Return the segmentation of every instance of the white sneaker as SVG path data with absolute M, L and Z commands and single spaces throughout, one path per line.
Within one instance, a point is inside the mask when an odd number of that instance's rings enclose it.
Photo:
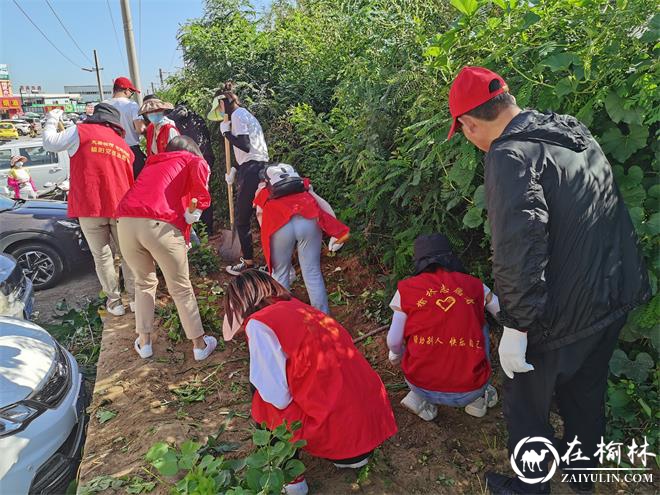
M 135 302 L 133 301 L 132 300 L 129 304 L 130 311 L 133 313 L 135 313 Z
M 297 273 L 294 267 L 292 265 L 289 271 L 289 280 L 290 284 L 292 284 L 296 281 L 297 277 Z
M 283 492 L 287 495 L 307 495 L 309 489 L 306 481 L 304 478 L 300 481 L 288 484 L 283 487 Z
M 496 390 L 492 385 L 488 385 L 484 396 L 478 398 L 470 404 L 467 405 L 464 410 L 469 415 L 480 418 L 486 415 L 487 409 L 495 406 L 498 401 L 498 395 Z
M 108 312 L 114 316 L 123 316 L 125 313 L 125 308 L 121 301 L 114 301 L 113 303 L 109 302 L 106 304 L 106 308 Z
M 145 359 L 151 357 L 153 354 L 152 346 L 151 344 L 140 346 L 139 342 L 140 338 L 139 337 L 135 340 L 134 347 L 135 350 L 141 358 Z
M 333 463 L 334 466 L 341 469 L 344 468 L 357 469 L 362 467 L 369 463 L 370 457 L 366 458 L 353 464 L 341 464 Z
M 422 419 L 426 421 L 431 421 L 437 417 L 438 411 L 437 406 L 428 402 L 412 391 L 410 391 L 400 403 L 405 407 L 417 415 Z
M 203 338 L 206 344 L 206 348 L 202 349 L 193 348 L 194 358 L 197 361 L 201 361 L 205 359 L 210 356 L 217 346 L 217 339 L 214 337 L 206 334 Z

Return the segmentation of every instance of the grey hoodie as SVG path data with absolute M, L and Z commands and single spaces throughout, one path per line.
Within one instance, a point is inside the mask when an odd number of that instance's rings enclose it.
M 508 327 L 528 332 L 528 353 L 534 354 L 567 345 L 598 332 L 650 297 L 647 271 L 641 256 L 632 222 L 613 178 L 611 167 L 600 147 L 587 128 L 571 116 L 523 111 L 511 121 L 499 138 L 494 141 L 485 159 L 485 186 L 488 215 L 492 233 L 493 273 L 501 306 L 500 321 Z

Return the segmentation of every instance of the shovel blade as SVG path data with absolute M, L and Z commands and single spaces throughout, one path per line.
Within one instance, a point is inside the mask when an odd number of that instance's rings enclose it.
M 231 230 L 222 230 L 218 242 L 217 250 L 220 257 L 227 262 L 234 262 L 239 260 L 241 256 L 241 248 L 238 236 L 234 234 Z

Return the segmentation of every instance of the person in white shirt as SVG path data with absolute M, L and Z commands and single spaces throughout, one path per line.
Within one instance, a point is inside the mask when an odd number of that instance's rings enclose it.
M 238 183 L 238 191 L 236 205 L 236 228 L 241 246 L 242 258 L 238 264 L 226 267 L 227 272 L 233 275 L 237 275 L 254 266 L 253 248 L 250 228 L 250 224 L 254 210 L 252 203 L 260 180 L 259 175 L 262 169 L 267 165 L 269 158 L 267 146 L 262 128 L 255 116 L 241 106 L 239 99 L 233 91 L 231 83 L 226 83 L 223 89 L 216 92 L 212 111 L 217 109 L 219 104 L 220 111 L 228 114 L 229 120 L 221 123 L 221 133 L 232 144 L 238 168 L 232 167 L 231 172 L 225 177 L 228 184 Z
M 140 92 L 127 77 L 118 77 L 113 84 L 113 97 L 105 101 L 119 110 L 121 124 L 125 131 L 125 140 L 133 152 L 134 156 L 133 168 L 134 178 L 137 178 L 145 163 L 146 157 L 139 145 L 140 136 L 144 131 L 146 126 L 143 120 L 138 114 L 139 105 L 131 99 L 134 94 Z

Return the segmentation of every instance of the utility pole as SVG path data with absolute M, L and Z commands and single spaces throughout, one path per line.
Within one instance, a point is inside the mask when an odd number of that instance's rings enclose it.
M 82 70 L 90 72 L 96 72 L 97 81 L 100 98 L 100 102 L 104 100 L 104 94 L 100 75 L 100 71 L 104 69 L 99 66 L 97 50 L 95 48 L 93 51 L 94 56 L 95 68 L 82 68 Z
M 125 39 L 127 51 L 127 55 L 131 80 L 139 90 L 141 86 L 139 67 L 136 54 L 130 6 L 129 0 L 120 0 L 124 29 Z M 141 93 L 136 93 L 138 104 L 141 105 L 142 101 Z
M 163 89 L 164 85 L 163 74 L 162 68 L 159 68 L 159 73 L 161 89 Z
M 154 84 L 152 81 L 151 84 L 152 94 L 155 94 L 156 92 L 154 85 Z

